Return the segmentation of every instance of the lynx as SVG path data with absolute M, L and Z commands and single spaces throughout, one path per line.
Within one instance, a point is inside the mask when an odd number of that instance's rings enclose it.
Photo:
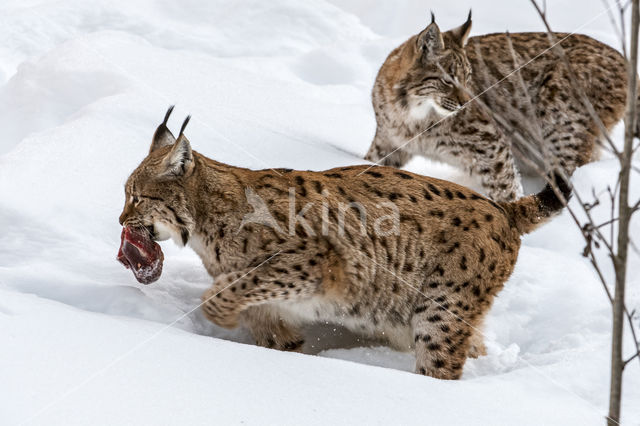
M 258 345 L 284 350 L 300 350 L 303 343 L 300 326 L 316 322 L 340 323 L 357 333 L 384 339 L 397 348 L 416 351 L 416 373 L 444 379 L 460 378 L 466 358 L 485 353 L 479 328 L 494 299 L 514 269 L 522 234 L 531 232 L 564 207 L 550 186 L 539 193 L 508 203 L 496 203 L 460 185 L 387 167 L 349 166 L 318 172 L 283 169 L 253 171 L 216 162 L 192 150 L 183 127 L 176 141 L 166 124 L 171 108 L 154 134 L 150 152 L 125 182 L 125 205 L 119 220 L 124 227 L 119 259 L 145 285 L 160 277 L 163 253 L 156 242 L 171 238 L 180 246 L 192 246 L 215 281 L 203 297 L 204 316 L 222 327 L 248 326 Z M 566 198 L 570 194 L 566 183 L 558 183 Z
M 425 29 L 392 51 L 380 69 L 372 93 L 372 98 L 377 124 L 375 137 L 365 158 L 376 163 L 401 168 L 415 155 L 421 155 L 459 167 L 476 177 L 484 193 L 495 201 L 512 201 L 522 194 L 520 174 L 539 175 L 540 170 L 557 170 L 570 174 L 578 167 L 598 157 L 602 133 L 572 88 L 569 71 L 562 60 L 550 48 L 548 33 L 491 34 L 468 38 L 471 27 L 471 13 L 463 26 L 442 33 L 433 19 Z M 625 109 L 627 80 L 625 60 L 616 50 L 584 35 L 555 33 L 555 37 L 560 43 L 571 65 L 577 82 L 581 85 L 605 128 L 610 129 L 622 118 Z M 504 119 L 499 125 L 483 106 L 488 107 Z M 516 133 L 525 136 L 527 144 L 512 136 Z M 478 99 L 471 98 L 472 94 L 480 95 Z

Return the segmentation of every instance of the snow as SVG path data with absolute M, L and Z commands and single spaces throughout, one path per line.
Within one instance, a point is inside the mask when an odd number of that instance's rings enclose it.
M 530 6 L 502 0 L 457 2 L 404 0 L 372 3 L 361 0 L 258 1 L 76 0 L 3 0 L 0 10 L 0 191 L 0 424 L 332 424 L 601 424 L 608 405 L 610 307 L 600 283 L 582 251 L 585 244 L 567 212 L 525 239 L 515 271 L 495 303 L 485 325 L 488 356 L 467 362 L 462 380 L 452 383 L 412 374 L 414 357 L 364 340 L 333 324 L 309 327 L 305 354 L 283 353 L 254 346 L 246 330 L 225 331 L 207 322 L 196 307 L 211 281 L 194 252 L 164 241 L 164 273 L 158 282 L 144 287 L 115 260 L 120 237 L 119 215 L 124 201 L 123 183 L 148 150 L 151 136 L 169 104 L 177 104 L 169 126 L 176 130 L 187 113 L 194 114 L 188 130 L 194 149 L 219 161 L 250 168 L 283 167 L 318 170 L 361 162 L 376 129 L 369 95 L 377 70 L 390 50 L 426 24 L 430 7 L 444 30 L 461 24 L 472 6 L 475 34 L 543 29 Z M 550 0 L 551 26 L 562 31 L 577 29 L 617 47 L 617 40 L 601 1 Z M 616 182 L 616 162 L 607 156 L 578 170 L 572 180 L 581 195 L 600 194 Z M 634 361 L 625 370 L 623 421 L 628 424 L 640 423 L 640 364 Z M 419 173 L 472 184 L 459 170 L 418 158 L 407 167 Z M 640 308 L 640 260 L 637 250 L 630 251 L 628 306 Z M 597 220 L 605 220 L 610 212 L 606 200 L 591 212 Z M 639 175 L 633 174 L 632 199 L 640 197 Z M 632 221 L 632 235 L 640 235 L 640 219 Z M 524 189 L 535 190 L 537 182 L 528 182 Z M 621 143 L 621 127 L 613 135 Z

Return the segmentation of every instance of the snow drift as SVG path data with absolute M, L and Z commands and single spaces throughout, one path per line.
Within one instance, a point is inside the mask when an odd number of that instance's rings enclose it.
M 186 113 L 194 115 L 188 133 L 194 149 L 219 161 L 251 168 L 284 167 L 317 170 L 362 162 L 376 126 L 368 96 L 377 70 L 390 50 L 425 25 L 430 7 L 444 29 L 458 25 L 474 7 L 474 33 L 543 29 L 531 10 L 514 1 L 421 2 L 413 0 L 375 4 L 359 0 L 185 1 L 63 0 L 59 1 L 5 0 L 0 8 L 0 129 L 0 278 L 0 421 L 4 424 L 212 424 L 432 423 L 437 424 L 601 424 L 607 405 L 609 357 L 610 307 L 599 281 L 581 252 L 584 241 L 566 213 L 524 240 L 516 270 L 495 303 L 486 324 L 488 356 L 468 361 L 461 382 L 446 382 L 413 375 L 413 357 L 364 341 L 333 324 L 308 329 L 305 355 L 285 353 L 255 347 L 245 331 L 224 331 L 207 322 L 195 307 L 211 281 L 194 252 L 163 242 L 164 274 L 153 286 L 143 287 L 113 258 L 121 240 L 118 216 L 123 204 L 123 183 L 148 150 L 152 134 L 169 104 L 178 104 L 170 125 L 175 129 Z M 548 2 L 554 28 L 584 32 L 612 45 L 618 45 L 601 1 L 589 0 L 578 9 L 566 2 Z M 616 161 L 606 157 L 577 171 L 572 181 L 582 194 L 600 193 L 616 181 Z M 632 362 L 625 373 L 623 420 L 630 424 L 640 422 L 640 368 Z M 411 171 L 471 184 L 461 172 L 422 159 L 409 164 Z M 629 271 L 629 306 L 640 306 L 640 259 L 634 250 Z M 597 218 L 606 219 L 610 208 L 604 203 L 592 211 Z M 639 175 L 634 174 L 633 196 L 640 197 Z M 640 223 L 636 217 L 631 232 L 640 236 Z

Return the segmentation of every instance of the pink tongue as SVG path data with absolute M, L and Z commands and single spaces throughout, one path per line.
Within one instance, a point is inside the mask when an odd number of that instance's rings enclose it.
M 139 282 L 145 284 L 149 284 L 157 280 L 161 276 L 164 256 L 159 245 L 151 239 L 146 229 L 140 228 L 125 227 L 122 231 L 121 236 L 121 245 L 119 249 L 117 259 L 128 269 L 132 269 L 134 275 Z

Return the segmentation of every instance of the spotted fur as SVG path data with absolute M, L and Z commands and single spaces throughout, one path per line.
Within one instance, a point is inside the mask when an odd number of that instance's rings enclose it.
M 512 201 L 522 194 L 520 174 L 536 175 L 536 168 L 562 170 L 570 175 L 577 167 L 598 157 L 601 133 L 572 87 L 569 71 L 550 47 L 547 33 L 523 33 L 507 34 L 488 34 L 467 39 L 471 26 L 471 16 L 461 27 L 442 33 L 435 22 L 391 52 L 379 71 L 372 94 L 377 123 L 376 135 L 366 156 L 368 160 L 395 167 L 402 167 L 414 155 L 421 155 L 463 168 L 478 179 L 486 195 L 497 201 Z M 606 128 L 611 129 L 622 117 L 625 109 L 627 80 L 625 59 L 616 50 L 584 35 L 556 33 L 556 37 L 573 67 L 574 74 Z M 479 99 L 506 121 L 499 124 L 469 94 L 482 94 Z M 514 130 L 528 141 L 525 145 L 513 135 Z M 533 162 L 521 161 L 518 152 Z
M 384 339 L 397 348 L 416 351 L 416 372 L 444 379 L 459 379 L 467 357 L 485 353 L 479 328 L 494 299 L 514 269 L 520 244 L 520 235 L 535 229 L 563 207 L 551 190 L 510 203 L 496 203 L 464 187 L 448 182 L 386 167 L 350 166 L 318 172 L 284 169 L 255 171 L 219 163 L 191 150 L 190 143 L 182 132 L 177 141 L 162 124 L 155 136 L 151 151 L 131 175 L 125 186 L 126 200 L 120 223 L 146 226 L 157 240 L 172 237 L 179 244 L 187 243 L 196 251 L 215 283 L 203 296 L 203 310 L 208 319 L 223 327 L 248 326 L 259 345 L 285 350 L 300 350 L 303 343 L 300 326 L 315 322 L 339 323 L 358 333 Z M 258 198 L 269 211 L 271 219 L 247 221 L 246 217 L 256 217 Z M 392 211 L 397 212 L 397 230 L 387 219 Z M 365 222 L 358 205 L 367 211 Z M 305 219 L 290 223 L 291 216 Z M 295 195 L 295 204 L 290 204 L 290 194 Z

